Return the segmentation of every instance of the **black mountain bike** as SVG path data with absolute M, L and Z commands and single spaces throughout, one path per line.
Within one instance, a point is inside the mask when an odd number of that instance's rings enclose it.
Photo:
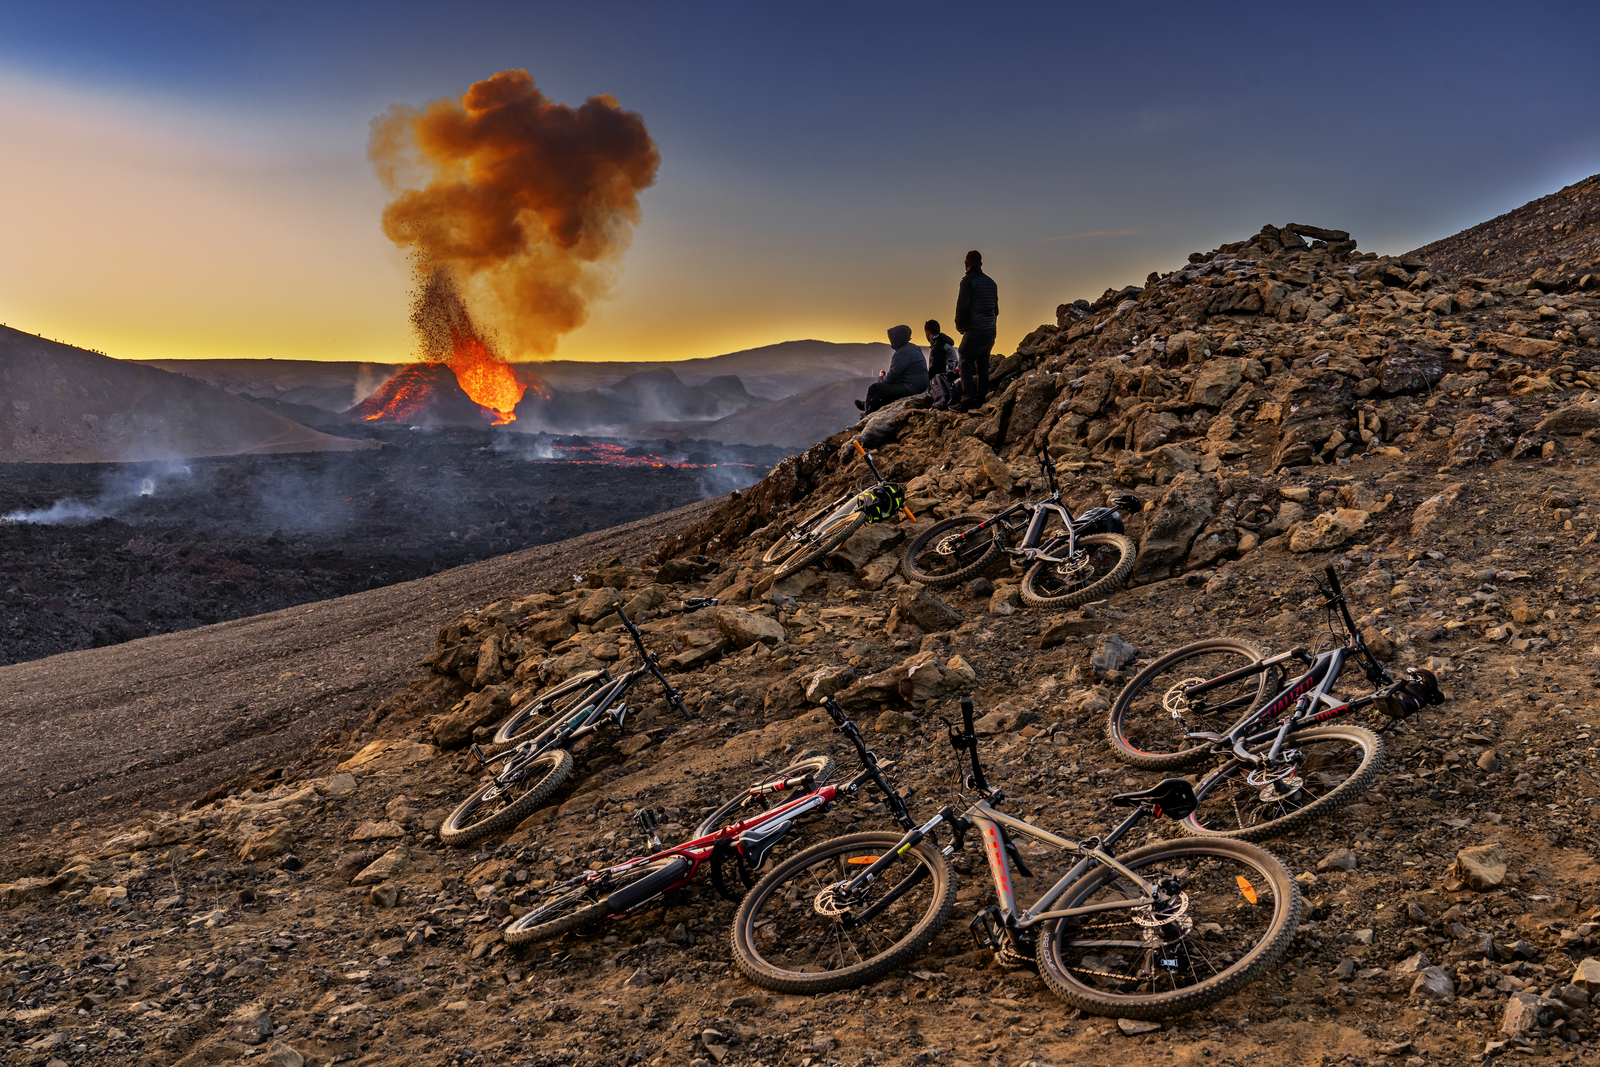
M 1195 786 L 1196 808 L 1179 826 L 1188 834 L 1262 840 L 1309 823 L 1366 791 L 1380 768 L 1384 749 L 1379 735 L 1363 727 L 1331 721 L 1368 707 L 1377 707 L 1395 721 L 1445 700 L 1435 675 L 1416 667 L 1398 682 L 1371 653 L 1350 614 L 1333 566 L 1328 566 L 1326 583 L 1313 579 L 1330 617 L 1328 631 L 1340 644 L 1315 655 L 1302 646 L 1268 657 L 1248 641 L 1225 637 L 1199 641 L 1169 652 L 1138 673 L 1119 694 L 1111 709 L 1107 730 L 1116 758 L 1140 768 L 1167 770 L 1219 759 L 1221 763 Z M 1351 659 L 1356 657 L 1375 692 L 1346 701 L 1330 692 Z M 1282 688 L 1281 666 L 1293 660 L 1309 668 Z M 1335 633 L 1335 614 L 1345 634 Z
M 624 700 L 630 688 L 648 674 L 660 683 L 670 706 L 686 718 L 690 717 L 677 690 L 672 687 L 659 668 L 659 656 L 647 648 L 639 629 L 618 603 L 616 612 L 640 653 L 640 665 L 613 678 L 602 672 L 605 680 L 596 686 L 590 678 L 583 686 L 547 706 L 548 716 L 530 726 L 523 724 L 516 735 L 526 738 L 496 755 L 489 755 L 476 743 L 470 749 L 492 779 L 459 804 L 441 826 L 438 835 L 445 844 L 462 846 L 494 832 L 514 827 L 559 789 L 574 766 L 571 745 L 609 725 L 621 732 L 630 709 Z M 716 604 L 715 599 L 690 598 L 682 609 L 688 613 Z M 497 734 L 517 725 L 515 714 Z M 527 708 L 540 708 L 537 700 Z
M 981 798 L 960 814 L 949 806 L 907 834 L 859 833 L 826 841 L 782 861 L 747 894 L 735 920 L 732 939 L 737 966 L 757 985 L 792 994 L 814 994 L 859 986 L 904 965 L 931 944 L 952 911 L 957 888 L 945 857 L 977 829 L 999 902 L 979 912 L 971 924 L 974 937 L 1006 966 L 1024 966 L 1033 958 L 1053 993 L 1084 1011 L 1130 1018 L 1159 1018 L 1199 1008 L 1233 993 L 1282 960 L 1296 929 L 1302 904 L 1296 885 L 1273 855 L 1243 841 L 1186 839 L 1159 842 L 1113 857 L 1111 847 L 1148 816 L 1183 817 L 1194 803 L 1191 785 L 1172 778 L 1149 790 L 1115 796 L 1111 803 L 1135 810 L 1105 837 L 1074 842 L 997 810 L 1004 794 L 988 785 L 979 762 L 971 699 L 962 699 L 963 728 L 950 728 L 951 745 L 971 759 L 972 771 L 963 782 Z M 1010 835 L 1020 835 L 1078 859 L 1071 869 L 1032 905 L 1023 909 L 1015 899 L 1011 872 L 1033 876 Z M 943 827 L 954 837 L 942 850 L 934 835 Z
M 1041 450 L 1039 460 L 1050 494 L 1039 500 L 1024 500 L 993 516 L 966 514 L 944 519 L 916 538 L 904 555 L 903 570 L 910 579 L 934 587 L 950 587 L 985 572 L 1005 553 L 1027 568 L 1021 589 L 1022 600 L 1030 606 L 1061 609 L 1073 607 L 1105 596 L 1127 578 L 1135 563 L 1135 547 L 1124 531 L 1120 509 L 1141 510 L 1142 502 L 1132 494 L 1114 497 L 1108 507 L 1091 508 L 1075 519 L 1063 502 L 1049 453 Z M 1019 548 L 1009 548 L 1010 539 L 1020 530 L 1025 530 Z
M 878 468 L 872 455 L 856 440 L 854 446 L 867 463 L 877 483 L 861 491 L 853 490 L 800 519 L 782 533 L 776 542 L 761 557 L 764 565 L 777 567 L 774 578 L 781 580 L 820 562 L 865 524 L 885 521 L 900 513 L 914 523 L 915 517 L 905 505 L 904 486 L 886 480 Z
M 583 874 L 548 888 L 542 895 L 548 898 L 508 925 L 503 936 L 509 944 L 520 945 L 548 939 L 621 917 L 688 883 L 704 865 L 709 867 L 714 888 L 726 900 L 738 903 L 778 843 L 792 833 L 798 821 L 830 810 L 834 803 L 873 783 L 883 792 L 895 821 L 906 830 L 914 825 L 902 799 L 885 778 L 882 767 L 853 722 L 830 697 L 824 703 L 838 730 L 850 739 L 863 769 L 846 783 L 825 784 L 835 769 L 831 756 L 809 754 L 777 773 L 777 777 L 748 788 L 711 811 L 694 830 L 689 841 L 662 850 L 653 810 L 642 809 L 634 816 L 655 852 Z

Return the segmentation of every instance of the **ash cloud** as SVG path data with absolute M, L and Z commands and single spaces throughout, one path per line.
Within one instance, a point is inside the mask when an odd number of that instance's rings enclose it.
M 610 289 L 616 264 L 641 218 L 638 194 L 655 182 L 660 154 L 640 115 L 623 109 L 611 95 L 593 96 L 576 109 L 547 99 L 526 70 L 505 70 L 474 84 L 458 99 L 437 100 L 420 109 L 397 103 L 372 122 L 367 154 L 392 200 L 383 213 L 383 230 L 393 242 L 414 252 L 424 279 L 441 272 L 458 281 L 473 308 L 497 329 L 517 358 L 549 356 L 562 336 L 585 323 L 590 305 Z

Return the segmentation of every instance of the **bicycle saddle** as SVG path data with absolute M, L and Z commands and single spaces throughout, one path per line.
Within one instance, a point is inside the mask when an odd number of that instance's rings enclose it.
M 1120 807 L 1133 807 L 1150 802 L 1158 809 L 1158 813 L 1174 820 L 1186 817 L 1194 811 L 1198 803 L 1191 783 L 1182 778 L 1169 778 L 1146 790 L 1114 795 L 1111 799 L 1112 805 Z

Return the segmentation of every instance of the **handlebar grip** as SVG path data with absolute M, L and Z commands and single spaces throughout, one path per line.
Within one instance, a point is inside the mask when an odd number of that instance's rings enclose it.
M 974 733 L 974 705 L 971 697 L 964 697 L 960 700 L 963 719 L 964 731 L 969 736 Z
M 854 445 L 858 452 L 858 454 L 864 457 L 867 455 L 867 451 L 858 439 L 854 439 L 851 443 Z
M 1330 564 L 1325 567 L 1325 573 L 1334 596 L 1338 596 L 1342 594 L 1342 590 L 1334 566 Z

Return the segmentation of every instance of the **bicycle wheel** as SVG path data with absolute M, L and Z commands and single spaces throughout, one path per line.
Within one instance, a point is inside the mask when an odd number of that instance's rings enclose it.
M 486 768 L 492 779 L 456 807 L 439 829 L 439 837 L 446 845 L 464 845 L 496 831 L 514 827 L 557 791 L 570 774 L 574 760 L 566 749 L 551 749 L 530 758 L 522 755 L 520 765 L 518 750 L 512 749 L 488 761 Z M 511 766 L 516 766 L 516 780 L 502 784 L 496 780 Z
M 861 986 L 903 965 L 928 948 L 947 919 L 956 899 L 956 881 L 939 849 L 927 838 L 906 852 L 857 898 L 845 903 L 832 898 L 832 888 L 898 845 L 901 834 L 869 831 L 825 841 L 781 862 L 747 894 L 736 916 L 731 938 L 737 967 L 756 985 L 789 994 L 815 994 Z
M 1278 768 L 1259 768 L 1233 759 L 1204 778 L 1194 789 L 1200 806 L 1179 824 L 1181 831 L 1195 836 L 1228 837 L 1257 842 L 1308 824 L 1364 793 L 1375 779 L 1384 757 L 1381 739 L 1369 729 L 1352 725 L 1328 725 L 1289 733 L 1284 748 L 1300 750 L 1300 760 Z
M 631 909 L 659 892 L 643 896 L 621 893 L 631 887 L 645 888 L 640 884 L 672 867 L 685 865 L 684 857 L 673 857 L 619 872 L 604 872 L 532 909 L 506 927 L 502 936 L 508 945 L 518 946 L 550 939 L 595 925 L 617 911 Z M 621 906 L 615 898 L 620 895 L 638 897 Z
M 1083 536 L 1076 540 L 1082 559 L 1055 565 L 1044 561 L 1036 562 L 1026 573 L 1021 588 L 1023 602 L 1033 607 L 1062 609 L 1074 607 L 1105 596 L 1125 581 L 1134 564 L 1136 552 L 1132 541 L 1121 534 L 1097 533 Z M 1064 550 L 1067 543 L 1063 538 L 1058 547 Z
M 907 577 L 930 587 L 948 587 L 977 576 L 990 567 L 999 557 L 1007 539 L 1007 531 L 998 524 L 963 542 L 959 536 L 986 521 L 988 516 L 966 514 L 941 520 L 915 539 L 903 557 L 902 568 Z
M 850 496 L 846 495 L 812 512 L 795 522 L 787 524 L 779 539 L 764 552 L 762 559 L 763 565 L 776 566 L 807 544 L 805 537 L 797 539 L 794 535 L 796 531 L 805 531 L 849 501 Z
M 552 688 L 542 691 L 517 709 L 499 725 L 489 743 L 482 746 L 486 755 L 493 755 L 515 746 L 523 741 L 536 739 L 578 711 L 586 700 L 610 680 L 604 671 L 590 671 L 580 673 Z
M 1121 691 L 1110 710 L 1106 732 L 1116 759 L 1145 769 L 1164 770 L 1179 768 L 1199 761 L 1209 749 L 1207 742 L 1193 743 L 1185 735 L 1186 729 L 1223 734 L 1278 690 L 1277 672 L 1274 668 L 1237 680 L 1192 700 L 1183 695 L 1184 686 L 1220 676 L 1259 661 L 1261 652 L 1249 642 L 1232 638 L 1215 638 L 1188 644 L 1164 655 L 1137 674 Z
M 1241 841 L 1181 839 L 1156 843 L 1118 857 L 1119 863 L 1173 895 L 1167 903 L 1102 910 L 1043 923 L 1037 939 L 1038 969 L 1053 993 L 1085 1012 L 1135 1019 L 1163 1018 L 1191 1011 L 1231 995 L 1283 960 L 1297 929 L 1302 904 L 1298 889 L 1280 862 L 1265 850 Z M 1073 909 L 1142 898 L 1140 888 L 1114 869 L 1101 864 L 1071 886 L 1051 910 Z
M 787 792 L 752 797 L 747 790 L 735 795 L 718 806 L 695 827 L 690 840 L 708 836 L 730 822 L 751 817 L 774 806 L 794 799 L 795 793 Z M 765 776 L 756 784 L 797 777 L 810 774 L 816 784 L 821 785 L 831 777 L 835 767 L 832 757 L 819 753 L 810 753 L 776 773 Z
M 775 571 L 775 580 L 781 580 L 818 563 L 866 523 L 867 516 L 862 511 L 847 511 L 842 509 L 828 517 L 818 529 L 814 540 L 786 559 Z

